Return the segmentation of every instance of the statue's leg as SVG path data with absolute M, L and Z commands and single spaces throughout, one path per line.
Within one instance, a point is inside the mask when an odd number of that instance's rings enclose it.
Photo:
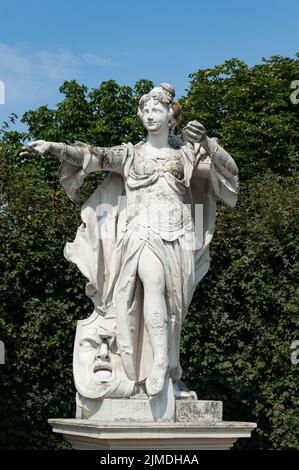
M 138 273 L 143 285 L 144 291 L 144 319 L 145 323 L 153 350 L 154 357 L 152 370 L 146 380 L 146 390 L 149 395 L 155 395 L 163 390 L 165 379 L 168 369 L 168 318 L 165 300 L 165 276 L 162 264 L 156 255 L 145 245 L 139 258 Z

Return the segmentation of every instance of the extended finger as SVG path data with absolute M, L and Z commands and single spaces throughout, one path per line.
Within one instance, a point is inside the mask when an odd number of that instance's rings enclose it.
M 187 129 L 184 133 L 184 136 L 188 137 L 189 139 L 193 139 L 197 140 L 202 138 L 203 137 L 201 133 L 189 131 L 191 130 Z
M 201 136 L 205 134 L 206 134 L 206 132 L 205 128 L 200 128 L 198 127 L 196 128 L 192 126 L 191 128 L 191 126 L 187 128 L 186 131 L 190 132 L 197 135 Z
M 190 132 L 194 134 L 201 135 L 206 134 L 206 132 L 205 128 L 196 128 L 192 126 L 191 128 L 191 126 L 186 128 L 186 131 Z
M 29 144 L 28 146 L 24 146 L 22 149 L 22 151 L 28 153 L 28 154 L 33 152 L 33 150 Z
M 200 129 L 205 129 L 203 125 L 197 121 L 190 121 L 188 124 L 188 126 Z
M 31 143 L 28 145 L 29 148 L 34 149 L 40 145 L 41 143 L 41 141 L 35 141 Z

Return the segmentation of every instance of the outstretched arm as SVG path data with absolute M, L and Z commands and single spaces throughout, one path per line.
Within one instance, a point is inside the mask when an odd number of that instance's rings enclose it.
M 21 155 L 36 154 L 41 154 L 49 153 L 59 158 L 63 162 L 60 168 L 59 172 L 61 184 L 69 198 L 74 202 L 79 203 L 80 199 L 79 190 L 82 186 L 87 175 L 93 172 L 102 170 L 107 171 L 113 171 L 122 174 L 125 160 L 127 155 L 127 149 L 126 145 L 117 146 L 108 148 L 104 147 L 97 147 L 79 142 L 73 145 L 69 145 L 62 143 L 50 142 L 40 140 L 33 142 L 23 149 Z
M 39 140 L 33 142 L 24 148 L 21 155 L 50 153 L 58 158 L 75 166 L 84 168 L 85 172 L 88 174 L 93 172 L 102 170 L 107 171 L 115 171 L 121 173 L 126 155 L 126 147 L 123 145 L 111 147 L 98 147 L 82 143 L 79 142 L 73 145 L 68 145 L 63 143 L 49 142 L 43 140 Z

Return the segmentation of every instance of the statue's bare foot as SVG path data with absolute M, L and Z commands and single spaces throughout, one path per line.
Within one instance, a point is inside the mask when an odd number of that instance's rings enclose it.
M 160 364 L 158 366 L 154 363 L 151 374 L 147 377 L 145 384 L 146 388 L 146 391 L 149 396 L 153 396 L 156 395 L 162 391 L 164 387 L 166 375 L 168 369 L 166 365 L 166 363 Z
M 189 391 L 183 382 L 179 381 L 174 381 L 173 384 L 174 395 L 175 399 L 196 400 L 197 400 L 197 396 L 196 392 L 192 391 Z

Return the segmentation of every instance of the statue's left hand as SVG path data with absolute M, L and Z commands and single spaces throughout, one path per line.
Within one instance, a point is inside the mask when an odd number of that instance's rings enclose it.
M 23 148 L 21 153 L 19 154 L 22 156 L 27 156 L 31 154 L 35 154 L 40 155 L 44 154 L 50 151 L 50 147 L 51 143 L 43 140 L 38 140 L 33 142 L 32 142 Z
M 194 120 L 189 122 L 186 127 L 183 128 L 182 133 L 182 138 L 184 142 L 195 143 L 201 143 L 201 144 L 207 140 L 207 135 L 205 127 L 200 123 L 198 121 Z

